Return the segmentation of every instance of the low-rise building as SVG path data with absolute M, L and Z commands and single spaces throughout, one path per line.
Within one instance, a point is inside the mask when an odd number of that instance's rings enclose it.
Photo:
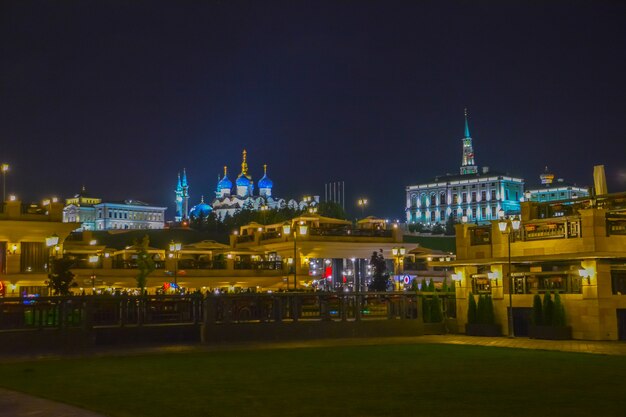
M 63 204 L 52 200 L 47 200 L 41 205 L 25 205 L 19 200 L 13 199 L 4 203 L 4 209 L 0 215 L 0 296 L 12 296 L 49 295 L 47 283 L 51 261 L 55 258 L 63 255 L 63 242 L 72 230 L 76 229 L 78 223 L 67 223 L 62 221 Z
M 541 202 L 572 200 L 579 198 L 584 198 L 589 196 L 589 188 L 579 186 L 567 183 L 561 178 L 555 179 L 555 175 L 548 171 L 548 167 L 546 167 L 544 172 L 540 176 L 540 184 L 532 187 L 527 187 L 525 194 L 525 199 L 530 201 Z
M 128 200 L 113 202 L 103 202 L 102 199 L 90 196 L 84 186 L 81 191 L 72 198 L 66 199 L 66 205 L 63 210 L 63 222 L 80 223 L 76 231 L 144 229 L 163 229 L 165 224 L 165 207 L 152 206 L 146 203 L 136 200 Z
M 489 294 L 493 298 L 497 322 L 501 324 L 505 334 L 509 333 L 507 314 L 512 300 L 513 329 L 516 336 L 528 336 L 533 295 L 558 292 L 565 307 L 567 322 L 572 328 L 572 334 L 575 339 L 605 340 L 626 339 L 626 193 L 579 199 L 565 206 L 559 201 L 542 203 L 529 201 L 522 203 L 520 223 L 509 223 L 502 233 L 496 220 L 487 225 L 457 224 L 457 260 L 446 264 L 454 268 L 457 281 L 457 296 L 458 318 L 461 330 L 465 324 L 469 295 Z M 597 184 L 596 189 L 607 189 L 601 184 Z M 519 225 L 518 231 L 513 227 Z

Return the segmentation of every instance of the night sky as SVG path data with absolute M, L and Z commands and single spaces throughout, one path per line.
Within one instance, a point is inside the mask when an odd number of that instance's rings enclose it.
M 252 179 L 259 180 L 265 162 L 278 197 L 299 197 L 307 193 L 324 194 L 324 182 L 345 180 L 347 209 L 354 211 L 357 197 L 368 197 L 372 205 L 366 214 L 403 218 L 406 186 L 459 170 L 464 107 L 468 108 L 477 165 L 522 176 L 533 185 L 546 164 L 559 177 L 579 185 L 591 185 L 593 164 L 605 164 L 610 192 L 626 191 L 626 1 L 510 2 L 291 1 L 280 2 L 258 1 L 2 1 L 0 5 L 0 161 L 12 164 L 6 189 L 29 201 L 52 195 L 68 198 L 85 184 L 90 192 L 107 200 L 133 198 L 168 207 L 168 217 L 174 216 L 173 197 L 177 171 L 187 167 L 193 205 L 214 192 L 217 176 L 227 164 L 232 181 L 240 171 L 241 150 L 247 148 Z

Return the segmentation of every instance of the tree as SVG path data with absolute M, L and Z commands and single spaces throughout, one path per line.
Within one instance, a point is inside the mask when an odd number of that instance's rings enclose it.
M 431 234 L 436 235 L 440 235 L 445 234 L 446 230 L 446 228 L 442 225 L 438 223 L 432 227 Z
M 379 252 L 373 252 L 370 260 L 370 264 L 372 268 L 373 278 L 370 287 L 370 291 L 386 291 L 389 281 L 389 275 L 387 272 L 387 266 L 381 249 Z
M 346 219 L 346 215 L 344 210 L 342 206 L 335 202 L 329 201 L 319 203 L 318 208 L 318 214 L 322 216 L 340 219 Z
M 455 222 L 454 217 L 450 215 L 447 220 L 445 224 L 445 234 L 451 236 L 455 235 Z
M 48 275 L 49 279 L 48 284 L 54 295 L 67 295 L 70 293 L 69 289 L 71 286 L 75 275 L 71 271 L 71 269 L 74 265 L 74 261 L 67 258 L 59 258 L 53 260 L 50 274 Z
M 145 289 L 147 280 L 147 276 L 155 270 L 155 263 L 154 261 L 148 252 L 149 242 L 149 238 L 146 234 L 140 243 L 135 243 L 137 258 L 137 267 L 139 272 L 136 277 L 137 285 L 141 290 L 142 295 Z

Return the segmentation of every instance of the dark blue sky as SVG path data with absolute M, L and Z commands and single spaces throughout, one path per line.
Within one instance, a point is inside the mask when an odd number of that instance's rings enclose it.
M 611 192 L 626 189 L 626 3 L 615 1 L 512 2 L 270 1 L 79 1 L 37 2 L 4 0 L 0 6 L 0 160 L 12 164 L 7 189 L 29 200 L 53 194 L 68 197 L 85 184 L 91 192 L 106 199 L 134 198 L 172 207 L 176 171 L 187 167 L 193 202 L 211 193 L 224 163 L 230 167 L 231 179 L 238 174 L 242 148 L 248 149 L 251 173 L 257 181 L 266 162 L 278 196 L 287 197 L 323 192 L 325 181 L 345 180 L 349 209 L 360 195 L 371 199 L 371 214 L 401 218 L 404 207 L 404 186 L 459 170 L 464 106 L 468 106 L 477 165 L 521 175 L 534 185 L 545 164 L 564 179 L 583 185 L 591 184 L 593 164 L 605 163 Z

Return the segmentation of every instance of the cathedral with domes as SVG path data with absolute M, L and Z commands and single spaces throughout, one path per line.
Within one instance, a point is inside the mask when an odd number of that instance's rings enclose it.
M 216 188 L 214 192 L 215 196 L 209 205 L 202 196 L 199 203 L 188 210 L 189 189 L 186 174 L 183 170 L 183 181 L 179 178 L 176 193 L 176 221 L 180 222 L 191 218 L 206 217 L 213 213 L 222 221 L 226 215 L 231 216 L 244 209 L 257 210 L 267 210 L 288 208 L 304 210 L 308 208 L 315 207 L 319 204 L 319 196 L 306 197 L 299 201 L 292 199 L 288 200 L 273 196 L 272 192 L 274 184 L 267 174 L 267 165 L 263 165 L 263 175 L 257 183 L 258 192 L 255 196 L 255 184 L 248 168 L 247 157 L 247 151 L 243 149 L 241 171 L 233 183 L 228 176 L 228 167 L 224 166 L 223 175 L 218 175 Z

